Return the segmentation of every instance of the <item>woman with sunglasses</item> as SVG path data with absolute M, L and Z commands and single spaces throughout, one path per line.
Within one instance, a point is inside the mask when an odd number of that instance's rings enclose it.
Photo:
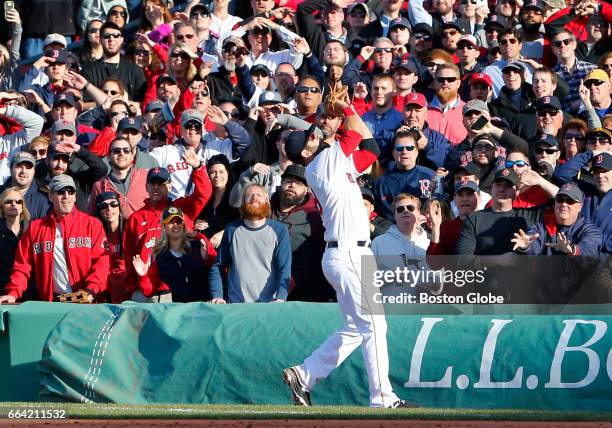
M 601 56 L 597 64 L 598 64 L 598 68 L 604 70 L 608 75 L 611 81 L 612 81 L 612 51 L 608 51 Z
M 147 33 L 147 36 L 155 43 L 160 43 L 166 50 L 170 43 L 172 28 L 171 23 L 173 19 L 172 13 L 169 10 L 166 3 L 162 0 L 145 0 L 142 4 L 140 19 L 140 26 L 138 30 L 139 34 Z
M 95 199 L 95 215 L 102 223 L 107 239 L 110 256 L 110 273 L 108 279 L 106 295 L 111 303 L 120 303 L 131 298 L 131 291 L 126 283 L 126 271 L 122 248 L 122 244 L 124 221 L 120 205 L 119 196 L 114 191 L 107 191 L 97 195 Z
M 208 272 L 216 257 L 216 251 L 205 236 L 197 234 L 193 237 L 187 234 L 183 212 L 180 208 L 168 207 L 162 212 L 161 225 L 161 237 L 156 243 L 151 256 L 152 260 L 144 262 L 138 254 L 133 258 L 134 267 L 138 275 L 138 288 L 132 297 L 135 301 L 155 303 L 208 301 L 210 297 L 208 282 Z
M 100 41 L 100 28 L 104 22 L 99 18 L 93 18 L 88 22 L 83 39 L 83 44 L 79 52 L 79 58 L 82 65 L 85 65 L 94 62 L 102 57 L 103 51 Z
M 561 156 L 561 163 L 571 159 L 579 153 L 586 151 L 585 136 L 588 130 L 587 124 L 582 119 L 573 119 L 561 128 L 558 135 L 559 137 Z
M 190 49 L 185 43 L 179 42 L 172 45 L 169 51 L 169 56 L 166 68 L 169 76 L 175 79 L 181 91 L 185 90 L 196 75 L 198 71 L 194 63 L 198 56 L 190 50 Z
M 9 187 L 0 194 L 0 295 L 4 295 L 4 287 L 8 282 L 10 276 L 19 239 L 30 221 L 30 216 L 21 193 L 17 187 Z

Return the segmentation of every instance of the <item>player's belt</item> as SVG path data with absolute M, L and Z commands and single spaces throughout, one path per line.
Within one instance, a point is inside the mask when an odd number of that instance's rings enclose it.
M 329 241 L 328 240 L 326 248 L 338 248 L 339 244 L 338 241 Z M 356 241 L 356 245 L 360 247 L 366 247 L 368 243 L 366 242 L 368 241 Z

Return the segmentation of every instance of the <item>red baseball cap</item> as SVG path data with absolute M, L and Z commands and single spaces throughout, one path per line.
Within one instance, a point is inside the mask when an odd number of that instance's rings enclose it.
M 417 105 L 422 108 L 427 106 L 427 101 L 424 95 L 420 93 L 409 93 L 409 94 L 405 96 L 404 103 L 405 106 L 410 105 Z
M 491 78 L 489 75 L 482 73 L 476 73 L 474 74 L 473 74 L 470 81 L 470 85 L 477 83 L 483 83 L 489 86 L 489 87 L 493 87 L 493 83 Z

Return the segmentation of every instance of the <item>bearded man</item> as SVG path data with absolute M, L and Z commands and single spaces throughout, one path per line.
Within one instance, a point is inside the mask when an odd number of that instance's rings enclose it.
M 291 279 L 291 266 L 292 256 L 289 235 L 286 226 L 279 222 L 269 219 L 271 212 L 270 200 L 264 188 L 257 184 L 251 184 L 245 188 L 240 209 L 242 219 L 228 224 L 223 235 L 216 261 L 209 274 L 209 285 L 212 298 L 211 303 L 221 304 L 228 303 L 261 302 L 283 301 L 287 299 L 289 286 Z M 223 282 L 227 282 L 227 295 L 224 295 Z
M 219 105 L 223 101 L 242 98 L 237 82 L 236 71 L 236 54 L 246 51 L 244 42 L 241 38 L 235 37 L 228 37 L 223 41 L 222 50 L 222 57 L 223 61 L 217 71 L 212 73 L 207 76 L 207 81 L 211 99 L 213 105 Z
M 434 86 L 436 90 L 436 95 L 429 105 L 427 117 L 426 121 L 431 129 L 437 131 L 445 136 L 453 146 L 457 145 L 467 137 L 467 131 L 463 124 L 463 116 L 462 111 L 464 103 L 458 95 L 459 88 L 461 84 L 460 73 L 458 68 L 453 64 L 442 64 L 437 67 L 435 74 L 435 79 Z

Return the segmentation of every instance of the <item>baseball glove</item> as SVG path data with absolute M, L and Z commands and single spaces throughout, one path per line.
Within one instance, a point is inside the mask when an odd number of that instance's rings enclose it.
M 59 301 L 65 303 L 71 303 L 90 304 L 94 302 L 94 297 L 91 293 L 86 290 L 80 290 L 75 292 L 69 293 L 65 293 L 58 296 Z
M 342 116 L 342 112 L 337 110 L 335 107 L 336 101 L 344 101 L 349 103 L 348 96 L 348 86 L 343 85 L 338 81 L 334 81 L 336 82 L 330 83 L 330 89 L 329 93 L 326 97 L 324 103 L 324 111 L 331 116 L 338 117 Z

